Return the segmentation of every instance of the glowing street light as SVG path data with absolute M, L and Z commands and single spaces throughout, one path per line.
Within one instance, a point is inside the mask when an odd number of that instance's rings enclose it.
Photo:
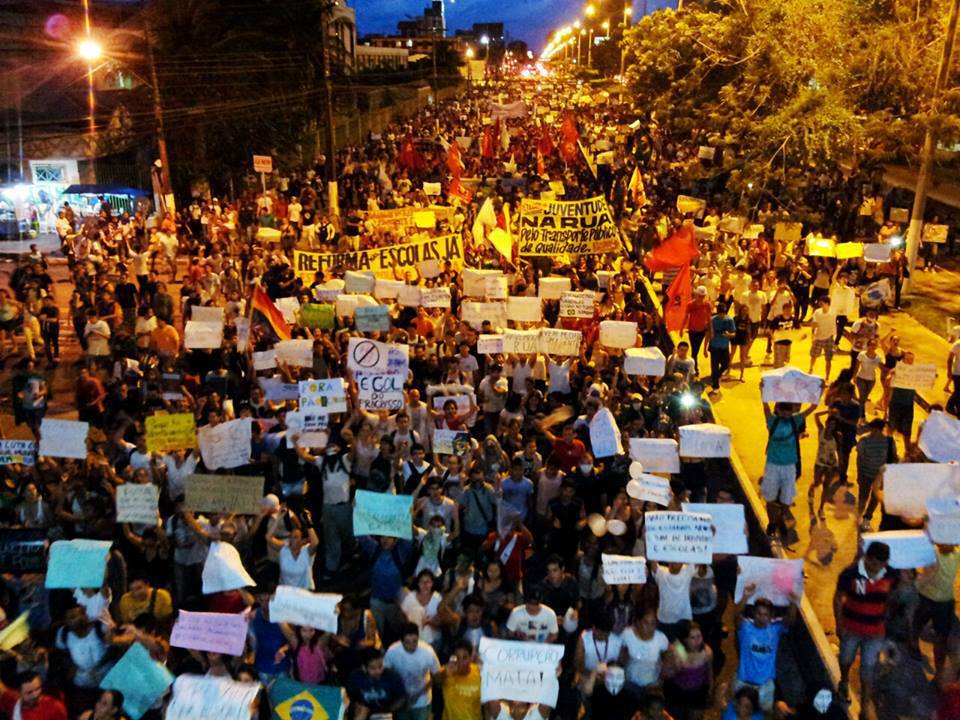
M 588 4 L 584 10 L 586 17 L 590 18 L 594 16 L 596 12 L 596 9 L 593 4 Z
M 483 35 L 480 39 L 480 44 L 481 44 L 485 46 L 489 45 L 490 41 L 490 39 L 487 35 Z
M 466 57 L 469 59 L 473 59 L 475 55 L 475 50 L 471 47 L 467 47 L 466 52 Z
M 87 38 L 77 43 L 77 53 L 82 59 L 88 62 L 94 62 L 102 57 L 103 51 L 102 46 L 93 39 Z

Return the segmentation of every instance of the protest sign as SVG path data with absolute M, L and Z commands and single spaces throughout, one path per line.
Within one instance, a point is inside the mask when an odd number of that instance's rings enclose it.
M 653 472 L 676 473 L 680 472 L 680 466 L 677 440 L 670 439 L 649 438 L 629 438 L 629 453 L 631 458 L 641 463 L 646 471 Z
M 284 320 L 290 325 L 296 325 L 298 321 L 297 317 L 300 310 L 300 304 L 298 298 L 294 297 L 281 297 L 274 301 L 277 308 L 280 310 Z
M 751 224 L 746 227 L 743 233 L 743 238 L 753 240 L 759 238 L 761 234 L 763 234 L 765 230 L 765 226 L 762 224 Z
M 503 275 L 491 275 L 484 278 L 484 296 L 489 299 L 496 300 L 506 300 L 509 296 L 509 282 L 507 277 Z
M 174 682 L 174 676 L 164 665 L 154 660 L 145 646 L 138 642 L 134 642 L 115 665 L 110 670 L 100 683 L 100 688 L 120 691 L 123 695 L 123 711 L 132 720 L 137 720 L 153 706 Z M 208 718 L 217 717 L 208 711 L 194 716 Z M 167 719 L 171 717 L 168 710 Z M 248 715 L 244 720 L 250 720 Z
M 889 221 L 900 224 L 905 224 L 909 222 L 910 212 L 909 208 L 891 207 L 889 211 Z
M 336 316 L 343 318 L 354 318 L 357 307 L 378 305 L 377 301 L 368 295 L 358 294 L 342 294 L 336 298 L 334 307 Z
M 385 305 L 374 305 L 370 306 L 357 307 L 354 314 L 356 329 L 361 332 L 388 332 L 390 328 L 389 308 Z
M 928 517 L 927 530 L 932 541 L 938 544 L 952 545 L 960 543 L 960 498 L 952 497 L 936 497 L 927 499 L 926 506 Z
M 194 413 L 176 413 L 174 414 L 155 414 L 146 418 L 145 424 L 146 430 L 146 442 L 148 452 L 165 453 L 175 450 L 184 449 L 191 449 L 196 447 L 196 429 Z
M 928 417 L 923 423 L 919 435 L 918 446 L 929 459 L 941 463 L 960 461 L 960 420 L 942 411 L 932 411 Z
M 294 383 L 285 383 L 281 377 L 274 377 L 270 378 L 262 377 L 258 377 L 257 382 L 264 394 L 265 399 L 269 401 L 282 402 L 290 400 L 294 401 L 299 400 L 299 386 Z
M 505 277 L 500 270 L 464 268 L 462 275 L 463 285 L 463 293 L 465 297 L 475 297 L 480 298 L 485 297 L 488 277 Z
M 863 248 L 863 257 L 866 262 L 886 263 L 890 260 L 891 253 L 894 249 L 892 245 L 888 243 L 866 243 Z
M 191 321 L 186 322 L 184 328 L 184 347 L 190 349 L 215 349 L 220 348 L 223 338 L 223 323 Z
M 682 504 L 683 512 L 709 514 L 714 529 L 713 544 L 714 553 L 735 554 L 743 554 L 748 552 L 748 540 L 744 506 L 738 503 L 686 503 Z
M 603 195 L 578 201 L 547 201 L 525 198 L 521 200 L 518 242 L 519 256 L 555 256 L 567 253 L 575 255 L 617 252 L 621 249 L 619 230 L 614 221 L 606 200 Z
M 706 200 L 680 194 L 676 198 L 676 209 L 682 214 L 696 214 L 701 212 L 706 206 Z
M 937 367 L 934 363 L 910 364 L 900 361 L 892 370 L 892 387 L 920 391 L 933 389 L 937 379 Z
M 273 720 L 340 720 L 345 717 L 346 696 L 343 688 L 335 686 L 310 684 L 302 683 L 281 675 L 270 683 L 268 690 L 270 704 L 273 709 Z
M 236 348 L 241 353 L 246 352 L 249 340 L 250 332 L 250 318 L 244 317 L 238 317 L 234 319 L 234 324 L 236 328 Z
M 671 511 L 657 511 L 645 513 L 645 540 L 648 559 L 660 562 L 688 562 L 708 564 L 712 561 L 713 547 L 713 530 L 710 516 L 702 513 L 690 513 Z
M 328 593 L 318 593 L 292 586 L 279 585 L 269 603 L 271 622 L 288 623 L 293 625 L 310 627 L 327 632 L 336 633 L 338 622 L 338 607 L 343 595 Z
M 802 223 L 790 222 L 777 222 L 774 226 L 774 239 L 779 241 L 790 242 L 799 242 L 802 236 Z
M 895 570 L 924 568 L 936 564 L 937 560 L 936 552 L 933 544 L 924 530 L 899 530 L 893 531 L 866 533 L 862 535 L 863 548 L 865 552 L 873 542 L 881 542 L 887 545 L 890 550 L 889 567 Z
M 350 338 L 348 345 L 347 358 L 347 368 L 355 372 L 379 373 L 400 372 L 406 373 L 406 368 L 401 368 L 402 358 L 409 358 L 409 346 L 385 343 L 363 338 Z
M 506 307 L 506 313 L 507 319 L 519 322 L 539 322 L 542 318 L 542 302 L 540 298 L 523 296 L 521 297 L 511 297 L 507 298 Z
M 501 700 L 512 700 L 555 707 L 559 690 L 557 670 L 564 653 L 563 645 L 493 639 L 481 637 L 478 649 L 481 664 L 481 702 Z
M 355 294 L 372 293 L 375 285 L 375 276 L 372 272 L 347 270 L 344 275 L 344 289 L 346 293 Z
M 735 601 L 740 602 L 745 588 L 751 584 L 757 587 L 749 603 L 754 604 L 758 598 L 765 598 L 776 606 L 783 607 L 791 605 L 790 594 L 802 595 L 804 584 L 802 559 L 792 560 L 742 555 L 738 557 L 739 570 L 735 589 Z
M 225 318 L 225 311 L 223 307 L 215 307 L 195 305 L 190 308 L 190 319 L 202 323 L 214 323 L 223 325 Z
M 256 583 L 243 566 L 239 553 L 231 543 L 215 541 L 210 545 L 202 572 L 202 594 L 209 594 L 255 586 Z
M 863 257 L 863 243 L 855 242 L 840 242 L 835 245 L 836 258 L 841 259 L 848 259 Z
M 19 573 L 42 572 L 46 565 L 47 534 L 45 529 L 39 528 L 6 528 L 0 530 L 0 572 Z
M 40 432 L 39 455 L 42 456 L 81 459 L 86 459 L 87 453 L 87 436 L 90 425 L 86 422 L 53 419 L 45 417 L 41 423 Z
M 381 278 L 376 278 L 373 293 L 375 298 L 380 299 L 393 299 L 397 298 L 400 290 L 405 284 L 402 280 L 392 280 Z
M 817 237 L 813 235 L 808 235 L 805 239 L 805 254 L 812 257 L 828 257 L 832 258 L 836 257 L 836 242 L 834 238 L 829 238 Z
M 57 540 L 50 547 L 45 585 L 47 589 L 64 588 L 99 588 L 103 585 L 107 558 L 112 542 L 87 539 Z
M 586 291 L 582 292 L 563 292 L 560 298 L 560 317 L 592 318 L 594 314 L 595 296 L 592 291 Z
M 422 307 L 429 308 L 436 308 L 449 309 L 451 306 L 451 297 L 450 288 L 446 286 L 431 288 L 420 288 L 420 298 L 419 302 Z
M 731 434 L 728 427 L 710 423 L 699 423 L 679 427 L 680 442 L 679 447 L 679 454 L 683 457 L 706 458 L 729 458 L 731 450 Z
M 556 300 L 561 299 L 564 293 L 571 291 L 571 279 L 567 277 L 545 277 L 540 279 L 539 283 L 538 294 L 541 299 Z
M 278 362 L 297 367 L 313 368 L 313 348 L 314 340 L 310 338 L 297 339 L 283 340 L 275 344 L 276 356 Z
M 426 279 L 432 279 L 438 277 L 441 273 L 441 268 L 439 262 L 433 259 L 423 261 L 418 265 L 418 269 L 422 277 Z
M 607 585 L 619 585 L 642 584 L 647 583 L 646 559 L 642 557 L 637 557 L 602 553 L 601 557 L 602 561 L 602 578 Z
M 490 115 L 494 120 L 499 119 L 503 120 L 524 118 L 527 114 L 528 110 L 524 100 L 518 100 L 514 102 L 502 104 L 491 102 L 489 108 Z
M 653 502 L 663 507 L 669 506 L 672 495 L 669 479 L 647 473 L 641 473 L 639 477 L 633 478 L 627 483 L 626 489 L 629 497 L 639 500 Z
M 397 495 L 357 490 L 353 515 L 354 536 L 375 535 L 395 537 L 409 540 L 412 536 L 412 520 L 411 511 L 413 498 L 409 496 Z
M 583 333 L 578 330 L 568 330 L 548 328 L 540 328 L 541 352 L 556 356 L 579 356 Z
M 397 304 L 402 307 L 419 307 L 421 302 L 421 287 L 404 284 L 398 291 Z
M 949 226 L 941 224 L 924 224 L 922 234 L 922 242 L 927 243 L 932 243 L 941 244 L 947 242 L 949 233 Z
M 806 403 L 815 404 L 819 403 L 824 384 L 822 378 L 808 374 L 794 367 L 786 366 L 777 369 L 761 373 L 762 402 Z
M 236 657 L 243 655 L 248 628 L 248 621 L 246 615 L 237 613 L 193 612 L 180 609 L 171 633 L 170 644 L 175 647 L 210 652 L 220 653 Z
M 335 324 L 335 305 L 328 303 L 308 303 L 301 306 L 300 313 L 300 322 L 304 327 L 312 329 L 333 329 Z
M 607 407 L 603 407 L 594 414 L 589 424 L 589 433 L 592 452 L 595 459 L 599 459 L 623 454 L 621 433 L 617 423 L 611 411 Z
M 13 621 L 0 630 L 0 650 L 10 651 L 29 638 L 31 629 L 29 623 L 30 611 L 27 610 L 22 613 Z
M 637 324 L 634 322 L 607 320 L 600 322 L 600 343 L 605 346 L 616 348 L 630 348 L 636 346 L 637 336 Z
M 301 410 L 308 410 L 313 413 L 324 414 L 347 412 L 346 392 L 342 378 L 332 378 L 328 379 L 316 379 L 300 381 L 299 386 L 299 406 Z
M 242 682 L 219 676 L 183 674 L 177 677 L 173 685 L 173 694 L 165 715 L 165 720 L 243 720 L 250 720 L 255 714 L 254 707 L 262 685 L 258 682 Z
M 399 273 L 416 268 L 421 261 L 433 259 L 443 263 L 450 261 L 452 268 L 461 269 L 463 262 L 463 241 L 459 234 L 421 239 L 417 241 L 378 248 L 337 253 L 321 253 L 294 250 L 294 272 L 308 284 L 313 282 L 316 273 L 329 271 L 337 267 L 361 271 L 372 271 L 376 276 L 392 279 L 395 271 Z
M 159 488 L 151 483 L 144 484 L 136 483 L 126 483 L 116 487 L 116 522 L 121 523 L 139 523 L 154 526 L 158 525 L 158 512 Z
M 747 222 L 745 218 L 741 216 L 729 215 L 724 215 L 717 224 L 717 231 L 738 235 L 742 234 Z
M 32 440 L 0 440 L 0 465 L 19 464 L 33 466 L 36 453 L 36 443 Z
M 345 282 L 341 279 L 335 278 L 314 287 L 313 292 L 314 298 L 318 301 L 325 304 L 335 303 L 339 296 L 344 293 Z
M 624 367 L 624 374 L 659 377 L 665 374 L 666 358 L 657 346 L 638 348 L 632 347 L 625 349 Z
M 499 330 L 507 327 L 506 305 L 502 302 L 484 302 L 466 301 L 461 303 L 461 319 L 475 330 L 481 330 L 483 321 L 489 321 L 493 330 Z
M 521 354 L 531 354 L 540 352 L 540 334 L 539 330 L 519 330 L 505 329 L 503 335 L 503 341 L 502 345 L 504 353 Z
M 252 476 L 230 475 L 192 474 L 187 477 L 186 486 L 186 504 L 193 512 L 223 513 L 233 513 L 241 515 L 252 515 L 258 512 L 263 495 L 263 477 L 259 475 Z
M 468 432 L 445 429 L 438 429 L 434 431 L 432 443 L 433 451 L 438 454 L 457 455 L 465 455 L 470 449 L 470 436 Z
M 302 434 L 326 430 L 329 428 L 329 415 L 318 413 L 314 410 L 300 410 L 286 413 L 286 426 L 291 433 L 298 433 Z
M 403 407 L 405 401 L 403 393 L 403 388 L 405 377 L 391 373 L 364 373 L 355 374 L 355 379 L 357 386 L 357 399 L 360 409 L 375 411 L 384 410 L 398 410 Z
M 885 465 L 882 472 L 883 481 L 883 497 L 884 507 L 887 513 L 912 518 L 923 518 L 926 512 L 926 503 L 929 498 L 940 497 L 955 497 L 960 494 L 960 466 L 953 464 L 923 463 L 895 463 Z
M 206 425 L 198 429 L 197 438 L 201 454 L 204 464 L 208 470 L 216 470 L 222 468 L 230 469 L 250 463 L 252 418 L 243 418 L 221 423 L 215 426 Z
M 472 393 L 454 396 L 446 395 L 436 395 L 432 396 L 432 403 L 435 410 L 439 411 L 443 411 L 443 406 L 449 401 L 455 402 L 456 408 L 457 415 L 465 415 L 470 412 L 471 407 L 475 405 L 476 401 L 475 395 Z M 472 426 L 473 422 L 473 418 L 467 420 L 467 426 Z M 428 395 L 430 389 L 428 385 Z
M 478 335 L 477 350 L 478 354 L 499 354 L 504 352 L 503 347 L 504 335 L 499 334 Z

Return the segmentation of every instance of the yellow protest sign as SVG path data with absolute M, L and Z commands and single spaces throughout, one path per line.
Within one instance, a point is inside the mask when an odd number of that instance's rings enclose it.
M 413 270 L 423 261 L 436 260 L 442 266 L 449 261 L 453 269 L 461 269 L 463 265 L 463 241 L 460 235 L 453 234 L 444 236 L 422 239 L 412 242 L 365 250 L 336 253 L 320 253 L 294 250 L 294 267 L 296 275 L 306 282 L 312 282 L 316 272 L 325 272 L 340 267 L 345 270 L 372 271 L 379 277 L 393 279 L 394 269 L 402 275 L 405 270 Z
M 418 216 L 422 220 L 424 211 L 433 212 L 435 220 L 450 221 L 453 217 L 455 208 L 448 206 L 431 205 L 426 208 L 409 207 L 375 211 L 368 211 L 361 213 L 362 219 L 370 224 L 371 229 L 388 230 L 404 236 L 408 231 L 415 231 L 420 227 L 417 223 Z
M 196 428 L 194 416 L 190 413 L 179 413 L 177 414 L 160 414 L 151 416 L 146 419 L 146 439 L 148 451 L 161 453 L 181 449 L 190 449 L 196 447 Z
M 523 199 L 520 207 L 519 252 L 520 256 L 536 256 L 570 254 L 595 254 L 620 251 L 621 247 L 619 232 L 605 198 L 599 196 L 573 202 Z

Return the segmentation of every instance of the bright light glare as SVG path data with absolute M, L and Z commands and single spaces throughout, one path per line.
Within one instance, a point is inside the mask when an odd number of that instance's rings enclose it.
M 628 17 L 632 15 L 633 11 L 631 7 L 626 7 L 624 11 L 624 15 Z
M 89 62 L 95 61 L 101 57 L 102 53 L 102 48 L 99 43 L 91 39 L 84 39 L 77 44 L 77 52 L 81 58 Z
M 489 37 L 487 35 L 483 35 L 480 39 L 480 43 L 483 45 L 489 45 L 490 41 Z
M 686 392 L 680 395 L 680 403 L 683 408 L 690 408 L 696 404 L 696 400 L 691 393 Z
M 584 12 L 587 17 L 591 17 L 595 14 L 596 10 L 592 4 L 589 4 L 585 7 Z
M 474 50 L 471 46 L 466 49 L 466 56 L 469 60 L 470 59 L 474 58 L 475 54 Z
M 890 239 L 889 244 L 894 247 L 900 247 L 903 243 L 903 238 L 899 236 L 892 236 Z

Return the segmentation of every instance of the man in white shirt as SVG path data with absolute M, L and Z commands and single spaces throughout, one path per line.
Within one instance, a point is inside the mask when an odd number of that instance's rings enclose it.
M 836 313 L 831 309 L 829 296 L 822 296 L 819 301 L 819 307 L 813 313 L 809 324 L 812 329 L 812 336 L 809 373 L 813 373 L 815 363 L 818 356 L 823 353 L 825 360 L 826 373 L 824 377 L 829 382 L 832 358 L 834 350 L 834 334 L 836 330 Z
M 407 697 L 407 703 L 405 709 L 395 713 L 396 720 L 427 720 L 430 715 L 432 698 L 431 687 L 434 675 L 440 672 L 440 665 L 436 654 L 430 645 L 420 640 L 417 624 L 407 623 L 401 629 L 401 639 L 390 646 L 384 657 L 384 666 L 398 673 L 402 678 Z
M 110 328 L 107 322 L 99 317 L 94 309 L 87 310 L 87 321 L 84 330 L 84 337 L 87 342 L 87 353 L 90 358 L 95 361 L 104 358 L 108 358 L 111 352 L 109 341 L 111 334 Z
M 507 629 L 516 640 L 549 643 L 555 642 L 558 635 L 559 629 L 556 613 L 549 607 L 541 603 L 541 592 L 539 588 L 531 588 L 524 593 L 524 604 L 516 607 L 512 610 L 506 624 Z

